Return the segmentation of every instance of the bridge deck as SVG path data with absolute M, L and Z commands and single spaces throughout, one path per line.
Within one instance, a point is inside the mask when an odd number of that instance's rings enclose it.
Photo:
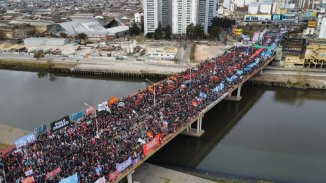
M 164 138 L 162 143 L 156 148 L 149 152 L 148 153 L 145 157 L 130 167 L 125 171 L 122 173 L 120 173 L 114 182 L 118 182 L 131 173 L 139 166 L 149 158 L 163 147 L 178 135 L 184 131 L 187 127 L 195 122 L 200 118 L 207 112 L 215 106 L 229 95 L 235 90 L 252 77 L 265 67 L 273 60 L 274 60 L 275 56 L 274 56 L 267 60 L 259 67 L 250 74 L 243 78 L 240 83 L 236 84 L 220 97 L 220 98 L 213 102 L 199 113 L 197 116 L 189 120 L 189 122 L 177 131 L 174 133 L 169 135 Z

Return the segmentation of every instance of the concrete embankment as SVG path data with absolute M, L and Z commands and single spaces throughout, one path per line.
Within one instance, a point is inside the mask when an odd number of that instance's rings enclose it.
M 6 148 L 12 144 L 14 143 L 14 141 L 21 137 L 26 135 L 30 133 L 29 131 L 17 128 L 3 124 L 0 123 L 0 151 L 4 150 Z
M 316 89 L 326 89 L 326 71 L 324 70 L 318 70 L 296 69 L 288 69 L 272 67 L 268 67 L 263 71 L 262 75 L 257 75 L 249 80 L 250 85 L 251 84 L 258 85 L 270 86 L 287 87 L 291 88 Z
M 136 169 L 134 174 L 133 175 L 133 182 L 145 183 L 164 182 L 169 183 L 167 182 L 174 183 L 216 183 L 213 181 L 209 180 L 191 175 L 177 171 L 150 164 L 146 163 L 144 163 Z

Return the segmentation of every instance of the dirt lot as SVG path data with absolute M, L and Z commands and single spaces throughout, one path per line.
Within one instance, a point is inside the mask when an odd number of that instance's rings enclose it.
M 198 44 L 196 46 L 195 59 L 195 63 L 199 63 L 205 60 L 205 59 L 217 56 L 225 52 L 226 47 L 230 47 L 223 44 L 219 45 L 211 45 L 213 46 Z

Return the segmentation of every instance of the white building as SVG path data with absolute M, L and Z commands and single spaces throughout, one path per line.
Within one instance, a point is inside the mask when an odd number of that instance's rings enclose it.
M 326 39 L 326 17 L 323 17 L 321 24 L 319 36 L 320 39 Z
M 153 33 L 158 26 L 159 24 L 159 3 L 160 0 L 145 0 L 143 1 L 144 11 L 144 35 L 146 35 L 149 33 Z
M 197 24 L 201 24 L 205 33 L 207 33 L 208 29 L 208 28 L 211 24 L 212 19 L 216 16 L 216 0 L 174 0 L 172 4 L 172 33 L 175 34 L 185 34 L 187 26 L 192 23 L 195 25 Z
M 150 33 L 154 33 L 159 24 L 160 22 L 161 24 L 162 28 L 172 24 L 172 17 L 171 19 L 172 13 L 172 0 L 144 0 L 143 4 L 144 6 L 144 34 Z
M 174 0 L 172 4 L 172 33 L 175 34 L 185 34 L 186 32 L 186 28 L 190 23 L 196 24 L 197 17 L 196 16 L 196 11 L 197 5 L 196 0 Z
M 137 23 L 141 23 L 142 21 L 142 17 L 145 15 L 142 13 L 135 13 L 134 16 L 134 22 Z
M 207 34 L 208 30 L 208 27 L 211 26 L 211 22 L 213 18 L 216 14 L 216 0 L 198 0 L 197 11 L 197 24 L 201 24 L 203 28 L 205 33 Z

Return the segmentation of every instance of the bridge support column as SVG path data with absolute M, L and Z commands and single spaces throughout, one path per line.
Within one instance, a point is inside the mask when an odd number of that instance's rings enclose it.
M 239 86 L 237 89 L 237 93 L 236 96 L 233 96 L 231 92 L 228 96 L 228 97 L 225 98 L 225 100 L 236 101 L 240 101 L 242 99 L 241 94 L 241 87 L 243 86 Z
M 133 171 L 131 172 L 127 175 L 127 181 L 128 183 L 132 183 L 132 174 L 135 172 Z
M 261 69 L 259 73 L 259 75 L 262 75 L 263 74 L 263 70 Z
M 191 128 L 191 125 L 187 126 L 186 128 L 181 134 L 185 135 L 199 138 L 200 136 L 204 134 L 204 132 L 206 131 L 202 130 L 202 122 L 203 116 L 202 116 L 198 118 L 196 123 L 197 127 L 195 128 Z

